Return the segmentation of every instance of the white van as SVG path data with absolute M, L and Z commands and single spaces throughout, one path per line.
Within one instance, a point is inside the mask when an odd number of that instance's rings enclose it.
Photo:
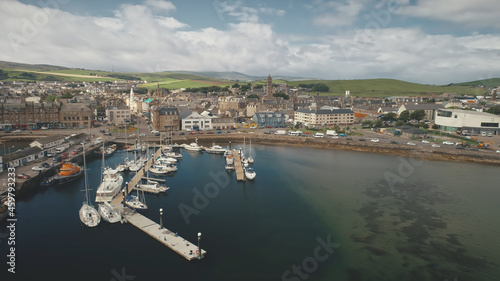
M 59 153 L 57 154 L 64 152 L 65 151 L 65 147 L 59 147 L 55 149 L 56 153 Z
M 323 133 L 319 133 L 319 132 L 315 134 L 314 137 L 317 138 L 324 138 L 324 134 Z

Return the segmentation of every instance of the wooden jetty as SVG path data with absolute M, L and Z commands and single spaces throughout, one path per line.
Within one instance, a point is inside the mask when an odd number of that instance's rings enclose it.
M 243 168 L 241 159 L 238 151 L 233 151 L 234 165 L 236 173 L 236 177 L 238 181 L 245 181 L 245 177 L 244 170 Z
M 128 208 L 124 208 L 124 217 L 128 222 L 142 231 L 146 233 L 185 258 L 189 261 L 202 258 L 206 254 L 205 250 L 201 249 L 201 255 L 198 255 L 198 247 L 194 244 L 179 236 L 175 233 L 165 228 L 161 228 L 160 225 L 153 221 L 138 213 L 134 212 Z

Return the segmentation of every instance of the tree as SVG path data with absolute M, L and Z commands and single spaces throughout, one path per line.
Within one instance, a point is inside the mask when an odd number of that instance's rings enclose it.
M 381 117 L 382 121 L 396 121 L 396 113 L 389 112 L 391 113 L 388 113 Z
M 500 115 L 500 106 L 496 105 L 498 106 L 494 106 L 487 110 L 487 112 L 493 114 Z
M 426 114 L 424 110 L 415 110 L 415 111 L 411 113 L 410 118 L 411 120 L 415 120 L 419 122 L 425 118 Z
M 301 122 L 297 122 L 294 127 L 296 131 L 297 130 L 301 127 L 301 124 L 302 126 Z
M 363 127 L 372 127 L 374 123 L 373 121 L 369 120 L 363 120 L 365 121 L 361 121 L 363 122 L 361 123 Z
M 240 88 L 240 85 L 238 83 L 234 83 L 236 84 L 233 84 L 231 88 Z
M 262 84 L 258 84 L 254 86 L 254 89 L 262 89 L 263 87 L 263 85 Z
M 318 83 L 314 85 L 311 89 L 313 91 L 323 92 L 327 92 L 329 91 L 329 87 L 326 84 L 322 83 Z
M 8 72 L 4 71 L 1 69 L 0 70 L 0 80 L 8 79 L 9 77 Z
M 53 95 L 49 95 L 45 100 L 45 102 L 54 102 L 56 100 L 57 96 Z
M 290 99 L 289 98 L 289 96 L 287 94 L 280 92 L 278 93 L 273 94 L 274 97 L 281 97 L 286 100 Z
M 398 120 L 397 122 L 396 120 L 395 126 L 398 127 L 403 126 L 404 125 L 404 121 L 400 120 Z
M 241 87 L 241 91 L 243 92 L 247 92 L 246 91 L 250 90 L 251 86 L 250 84 L 246 85 L 242 85 Z
M 407 110 L 406 110 L 402 112 L 401 113 L 398 118 L 398 120 L 403 121 L 405 123 L 409 121 L 410 119 L 410 112 Z
M 433 130 L 436 130 L 440 127 L 436 124 L 433 124 L 432 127 Z

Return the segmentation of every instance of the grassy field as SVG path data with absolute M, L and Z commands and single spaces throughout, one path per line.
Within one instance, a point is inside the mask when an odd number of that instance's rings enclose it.
M 300 84 L 308 84 L 323 83 L 327 85 L 330 90 L 328 93 L 320 93 L 320 95 L 344 95 L 346 90 L 349 90 L 351 95 L 362 97 L 374 97 L 405 96 L 432 95 L 434 94 L 438 95 L 444 93 L 473 94 L 483 94 L 482 90 L 474 87 L 466 86 L 443 86 L 427 85 L 414 83 L 391 79 L 366 79 L 364 80 L 309 80 L 288 82 L 288 85 L 297 86 Z
M 25 82 L 40 81 L 53 81 L 76 82 L 84 82 L 105 81 L 111 81 L 120 80 L 115 78 L 95 77 L 67 76 L 57 75 L 52 73 L 48 74 L 32 71 L 24 70 L 17 71 L 11 70 L 7 72 L 10 78 L 2 80 L 7 82 L 12 81 L 21 81 Z M 29 73 L 33 76 L 28 77 L 24 77 L 22 73 Z

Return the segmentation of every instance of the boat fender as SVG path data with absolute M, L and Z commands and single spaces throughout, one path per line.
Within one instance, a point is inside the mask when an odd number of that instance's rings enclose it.
M 197 251 L 196 249 L 196 255 L 200 254 L 199 253 L 198 249 Z

